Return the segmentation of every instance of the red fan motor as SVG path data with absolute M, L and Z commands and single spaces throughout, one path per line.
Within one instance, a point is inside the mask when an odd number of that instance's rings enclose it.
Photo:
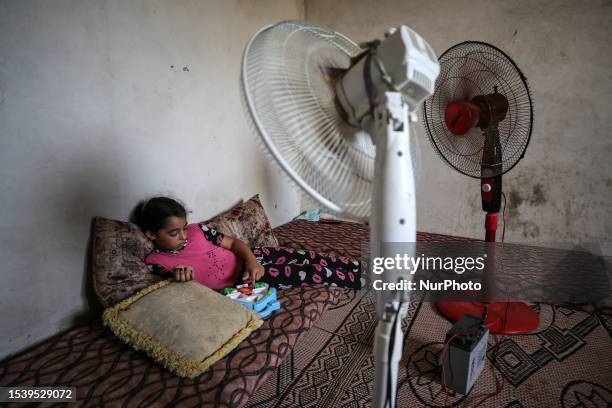
M 472 127 L 479 127 L 484 131 L 490 126 L 497 127 L 498 124 L 505 119 L 508 108 L 508 101 L 503 95 L 498 93 L 495 87 L 495 93 L 487 95 L 480 95 L 475 97 L 470 101 L 453 101 L 448 104 L 445 111 L 445 122 L 449 130 L 456 135 L 465 135 Z

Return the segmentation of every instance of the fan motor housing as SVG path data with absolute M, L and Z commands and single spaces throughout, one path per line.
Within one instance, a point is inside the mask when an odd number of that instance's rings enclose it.
M 480 107 L 480 119 L 477 126 L 483 130 L 490 126 L 496 126 L 505 119 L 508 108 L 508 101 L 504 95 L 496 92 L 496 93 L 485 95 L 480 95 L 473 98 L 471 102 Z
M 411 111 L 419 106 L 421 102 L 433 93 L 435 81 L 439 73 L 439 65 L 434 52 L 421 36 L 406 26 L 400 26 L 397 30 L 383 41 L 373 52 L 377 54 L 392 82 L 404 96 Z M 365 54 L 350 68 L 336 86 L 336 91 L 339 102 L 348 119 L 348 123 L 355 127 L 364 127 L 362 121 L 372 113 L 372 103 L 375 98 L 381 97 L 390 88 L 382 79 L 382 74 L 372 60 Z M 372 86 L 368 90 L 367 82 Z
M 492 94 L 475 96 L 471 101 L 455 101 L 451 102 L 446 106 L 445 113 L 445 122 L 448 129 L 454 134 L 459 136 L 466 134 L 472 127 L 478 127 L 484 130 L 490 126 L 496 126 L 505 119 L 508 109 L 508 101 L 501 93 L 494 93 Z

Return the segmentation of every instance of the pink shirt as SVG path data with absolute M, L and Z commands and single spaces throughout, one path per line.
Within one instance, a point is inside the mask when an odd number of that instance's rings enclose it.
M 205 236 L 201 226 L 197 224 L 189 224 L 188 228 L 187 243 L 184 248 L 178 251 L 168 252 L 154 251 L 145 257 L 145 263 L 149 265 L 160 265 L 169 272 L 179 265 L 192 266 L 196 281 L 212 289 L 217 290 L 234 286 L 242 268 L 242 261 L 231 251 L 220 246 L 223 235 L 213 230 L 205 229 L 214 234 L 215 243 L 210 242 Z

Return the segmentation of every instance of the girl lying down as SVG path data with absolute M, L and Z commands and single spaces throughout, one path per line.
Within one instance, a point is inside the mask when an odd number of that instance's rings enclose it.
M 303 251 L 280 247 L 257 247 L 251 248 L 242 241 L 221 233 L 202 224 L 188 224 L 186 209 L 179 202 L 167 197 L 155 197 L 140 203 L 133 211 L 137 224 L 155 246 L 155 250 L 145 257 L 145 262 L 149 269 L 153 273 L 182 282 L 194 280 L 214 290 L 233 287 L 246 281 L 250 283 L 261 281 L 280 289 L 303 285 L 320 284 L 360 289 L 362 285 L 362 272 L 360 264 L 345 257 L 324 256 L 313 251 Z

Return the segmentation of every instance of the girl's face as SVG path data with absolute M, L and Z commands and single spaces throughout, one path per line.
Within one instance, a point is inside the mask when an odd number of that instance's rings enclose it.
M 187 220 L 181 217 L 171 216 L 166 219 L 164 226 L 155 233 L 148 231 L 146 232 L 146 236 L 153 241 L 156 247 L 160 249 L 171 250 L 180 250 L 185 246 L 187 239 Z

